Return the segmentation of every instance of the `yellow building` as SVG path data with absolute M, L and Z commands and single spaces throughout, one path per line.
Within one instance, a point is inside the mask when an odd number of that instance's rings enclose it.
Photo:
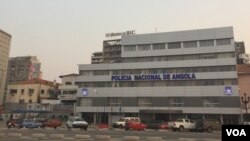
M 12 111 L 18 109 L 29 109 L 40 110 L 41 108 L 40 103 L 41 105 L 41 100 L 46 99 L 56 98 L 58 97 L 53 95 L 58 93 L 54 93 L 55 91 L 58 87 L 58 83 L 50 81 L 48 81 L 40 79 L 28 79 L 30 80 L 21 81 L 13 83 L 8 85 L 6 100 L 5 109 L 7 111 Z

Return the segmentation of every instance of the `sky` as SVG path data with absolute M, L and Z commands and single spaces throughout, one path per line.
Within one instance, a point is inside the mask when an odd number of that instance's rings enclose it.
M 52 81 L 53 80 L 61 81 L 59 76 L 74 73 L 78 73 L 78 64 L 91 64 L 91 53 L 98 51 L 102 51 L 102 43 L 105 39 L 105 33 L 133 30 L 138 34 L 187 30 L 218 27 L 233 26 L 234 32 L 234 37 L 236 41 L 245 41 L 246 52 L 250 53 L 250 0 L 0 0 L 0 29 L 12 35 L 11 47 L 10 52 L 10 57 L 25 56 L 37 56 L 42 65 L 43 79 Z

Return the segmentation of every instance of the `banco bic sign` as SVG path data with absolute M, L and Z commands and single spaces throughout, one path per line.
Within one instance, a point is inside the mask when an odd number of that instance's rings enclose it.
M 227 136 L 246 136 L 246 133 L 244 129 L 239 129 L 241 130 L 237 129 L 226 129 Z

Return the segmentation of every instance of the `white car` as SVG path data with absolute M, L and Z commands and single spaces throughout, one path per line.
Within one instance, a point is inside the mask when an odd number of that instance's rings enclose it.
M 195 125 L 196 125 L 194 121 L 189 119 L 178 119 L 175 121 L 168 122 L 168 127 L 174 131 L 178 131 L 176 130 L 183 132 L 185 130 L 193 130 L 195 129 Z
M 128 122 L 132 121 L 139 122 L 140 122 L 140 118 L 138 117 L 125 117 L 123 118 L 122 118 L 118 121 L 112 123 L 112 127 L 115 128 L 124 128 L 124 127 L 127 121 Z
M 88 127 L 88 122 L 87 122 L 83 119 L 80 117 L 69 117 L 68 122 L 67 120 L 67 125 L 68 129 L 74 128 L 78 128 L 83 129 L 86 131 Z

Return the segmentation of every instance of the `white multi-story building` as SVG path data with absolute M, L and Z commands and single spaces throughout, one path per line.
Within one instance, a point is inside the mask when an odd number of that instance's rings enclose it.
M 121 56 L 121 63 L 97 64 L 83 64 L 79 65 L 79 75 L 76 79 L 76 83 L 79 87 L 77 91 L 78 99 L 78 103 L 76 107 L 76 112 L 79 112 L 87 121 L 95 123 L 104 122 L 109 124 L 123 116 L 140 116 L 142 120 L 163 120 L 167 121 L 182 117 L 194 119 L 202 118 L 217 119 L 226 124 L 238 124 L 241 120 L 241 116 L 239 91 L 237 78 L 234 34 L 232 27 L 215 28 L 159 33 L 142 34 L 123 36 L 121 40 L 122 47 Z

